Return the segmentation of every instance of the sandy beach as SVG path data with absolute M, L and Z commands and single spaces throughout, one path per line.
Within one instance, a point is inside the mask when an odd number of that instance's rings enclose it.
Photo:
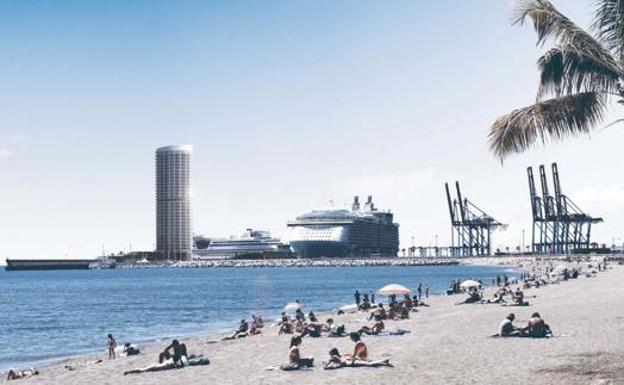
M 267 371 L 267 367 L 278 365 L 287 361 L 290 334 L 279 336 L 275 327 L 266 327 L 261 336 L 209 344 L 215 337 L 195 337 L 183 339 L 191 354 L 203 354 L 210 358 L 211 365 L 123 376 L 123 371 L 157 362 L 157 354 L 167 343 L 144 347 L 141 355 L 93 364 L 87 363 L 105 355 L 66 360 L 40 369 L 40 375 L 16 382 L 22 384 L 112 384 L 119 385 L 216 383 L 223 384 L 403 384 L 533 384 L 624 384 L 624 267 L 612 264 L 610 269 L 591 278 L 583 277 L 558 284 L 524 290 L 531 305 L 527 307 L 505 307 L 498 305 L 453 305 L 464 298 L 460 295 L 429 298 L 430 306 L 412 314 L 409 320 L 386 322 L 386 328 L 411 330 L 410 334 L 399 336 L 363 336 L 372 359 L 390 359 L 395 368 L 346 368 L 330 371 L 323 370 L 321 362 L 327 360 L 329 348 L 336 347 L 343 353 L 352 351 L 353 343 L 347 338 L 304 338 L 301 350 L 303 356 L 314 356 L 316 365 L 314 369 L 295 372 Z M 546 339 L 512 338 L 489 338 L 497 329 L 500 322 L 510 311 L 516 314 L 516 326 L 523 326 L 531 313 L 539 311 L 557 337 Z M 361 313 L 332 316 L 339 324 L 344 322 L 349 332 L 369 323 L 368 313 Z M 74 367 L 73 372 L 65 369 L 66 364 Z

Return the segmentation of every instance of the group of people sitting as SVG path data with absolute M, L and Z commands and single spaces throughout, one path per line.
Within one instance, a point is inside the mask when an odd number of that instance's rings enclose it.
M 298 309 L 293 319 L 286 312 L 282 312 L 280 321 L 278 322 L 279 328 L 278 334 L 296 334 L 300 337 L 310 336 L 311 337 L 321 337 L 322 333 L 326 333 L 330 337 L 342 337 L 346 336 L 344 325 L 337 325 L 332 318 L 328 318 L 324 323 L 320 322 L 312 311 L 308 314 L 307 320 L 301 309 Z
M 374 361 L 369 359 L 368 354 L 368 347 L 361 339 L 360 333 L 356 332 L 349 333 L 351 340 L 355 343 L 353 353 L 349 354 L 341 355 L 337 348 L 332 348 L 329 352 L 329 359 L 323 366 L 325 370 L 347 367 L 381 367 L 379 366 L 393 367 L 388 359 Z M 280 365 L 279 369 L 287 371 L 298 370 L 305 368 L 309 368 L 314 366 L 314 357 L 302 357 L 300 349 L 303 339 L 299 336 L 292 336 L 289 351 L 289 359 L 288 364 Z
M 232 335 L 222 338 L 222 341 L 229 340 L 251 336 L 261 334 L 261 330 L 264 326 L 264 321 L 261 315 L 252 315 L 252 321 L 250 325 L 245 319 L 241 320 L 239 325 Z
M 519 329 L 512 324 L 515 319 L 515 315 L 511 313 L 502 321 L 499 327 L 499 332 L 494 336 L 503 337 L 520 337 L 543 338 L 552 337 L 553 335 L 552 331 L 549 326 L 541 317 L 539 313 L 534 312 L 529 319 L 526 326 Z
M 493 298 L 485 300 L 481 300 L 481 303 L 490 304 L 500 304 L 504 306 L 529 306 L 529 302 L 525 300 L 525 296 L 523 292 L 518 286 L 515 291 L 505 286 L 500 288 L 494 293 Z

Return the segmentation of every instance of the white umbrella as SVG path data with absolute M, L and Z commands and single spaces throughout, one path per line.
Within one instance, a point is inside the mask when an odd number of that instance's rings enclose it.
M 377 295 L 386 296 L 411 294 L 411 290 L 401 285 L 397 284 L 390 284 L 383 287 L 376 292 Z
M 465 288 L 477 287 L 481 286 L 481 283 L 477 282 L 479 281 L 471 280 L 464 280 L 460 285 L 460 287 Z
M 290 302 L 292 303 L 288 303 L 284 308 L 285 311 L 295 311 L 304 307 L 302 303 L 298 302 Z

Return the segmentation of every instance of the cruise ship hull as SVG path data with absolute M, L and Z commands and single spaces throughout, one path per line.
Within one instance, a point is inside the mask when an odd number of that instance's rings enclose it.
M 349 254 L 349 245 L 347 242 L 335 241 L 321 241 L 308 240 L 304 241 L 291 241 L 290 246 L 296 254 L 303 258 L 338 258 L 347 257 Z

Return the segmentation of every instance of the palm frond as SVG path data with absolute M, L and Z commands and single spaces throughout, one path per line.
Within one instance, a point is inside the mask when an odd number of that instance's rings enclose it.
M 603 119 L 606 106 L 604 96 L 595 92 L 584 92 L 547 100 L 521 109 L 515 110 L 509 114 L 498 118 L 491 127 L 488 137 L 490 149 L 501 161 L 510 154 L 524 151 L 534 145 L 539 140 L 544 143 L 550 140 L 557 141 L 564 138 L 590 132 Z
M 512 22 L 516 24 L 524 25 L 528 18 L 531 19 L 534 28 L 538 36 L 538 45 L 543 45 L 547 40 L 551 39 L 562 45 L 569 45 L 587 54 L 595 57 L 601 60 L 608 60 L 604 58 L 611 57 L 610 53 L 595 39 L 588 33 L 574 23 L 564 15 L 558 11 L 550 1 L 546 0 L 523 0 L 516 10 Z
M 620 60 L 624 60 L 624 0 L 598 0 L 596 3 L 597 6 L 594 19 L 592 26 L 592 30 L 596 32 L 597 39 Z
M 538 94 L 538 100 L 547 95 L 561 96 L 563 94 L 569 94 L 581 92 L 619 93 L 619 79 L 623 76 L 623 71 L 611 57 L 595 57 L 568 44 L 564 44 L 550 49 L 538 60 L 538 67 L 541 73 Z

